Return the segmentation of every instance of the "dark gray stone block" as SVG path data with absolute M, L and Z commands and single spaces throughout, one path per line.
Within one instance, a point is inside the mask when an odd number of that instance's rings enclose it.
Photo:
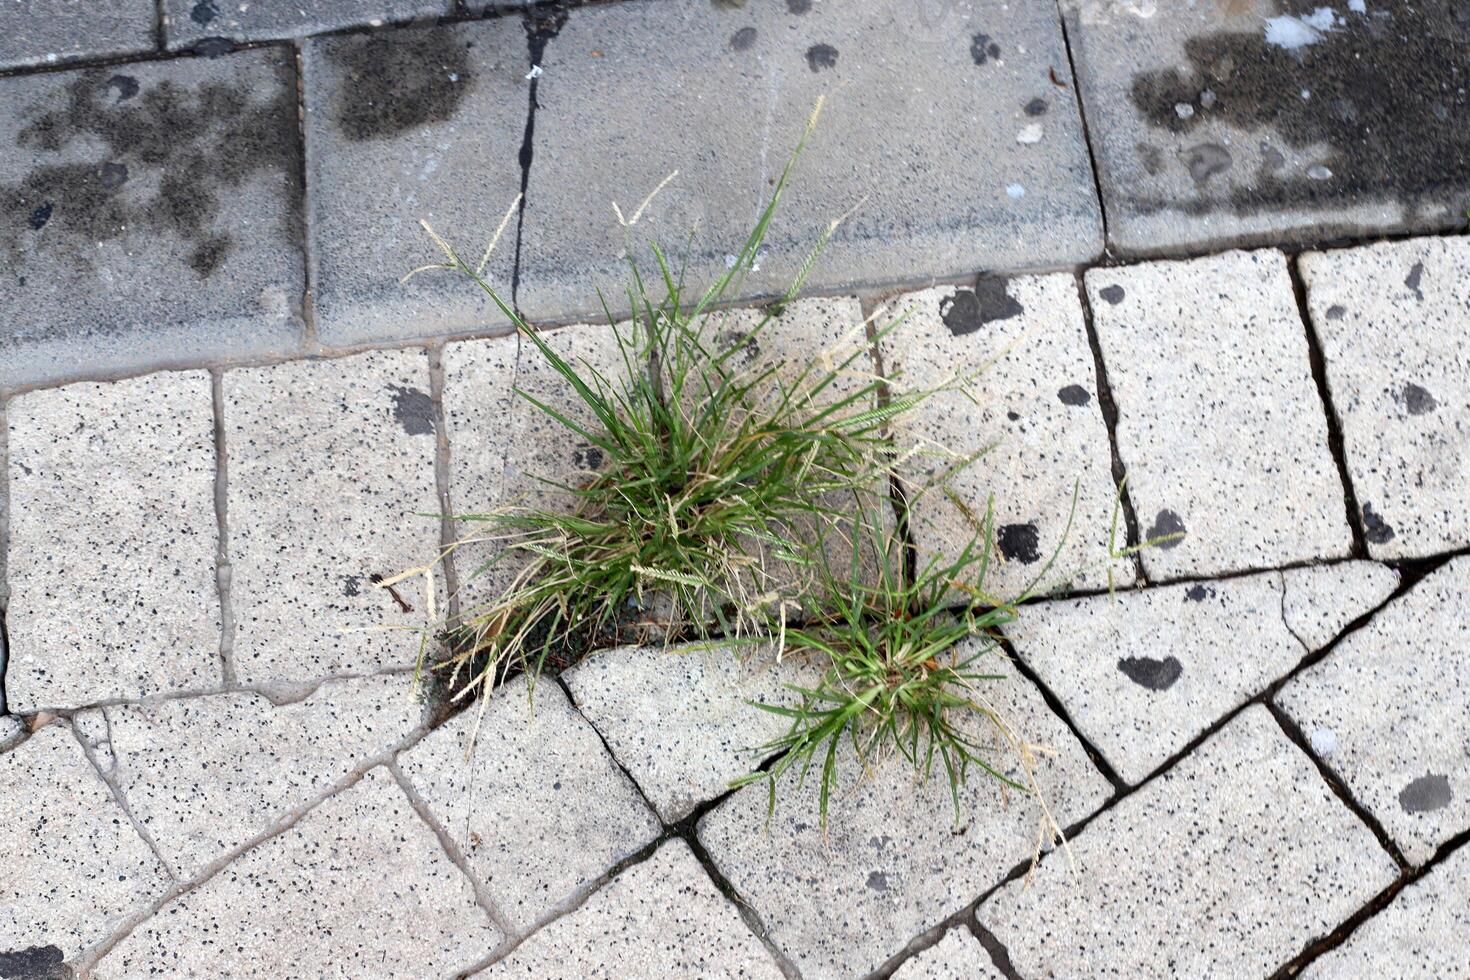
M 445 16 L 453 11 L 453 0 L 298 0 L 291 2 L 264 0 L 163 0 L 164 30 L 167 46 L 174 49 L 191 47 L 204 38 L 221 37 L 243 41 L 252 41 L 301 37 L 323 32 L 359 26 L 378 27 L 388 23 Z
M 156 41 L 156 12 L 152 0 L 8 0 L 0 5 L 0 69 L 50 64 L 83 58 L 97 58 L 153 51 Z

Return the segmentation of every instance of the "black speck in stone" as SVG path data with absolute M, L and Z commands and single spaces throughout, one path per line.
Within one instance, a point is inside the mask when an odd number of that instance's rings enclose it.
M 1049 107 L 1045 99 L 1038 97 L 1030 100 L 1024 107 L 1024 111 L 1027 116 L 1034 117 L 1045 115 Z
M 218 16 L 218 7 L 210 0 L 201 0 L 192 7 L 190 14 L 191 20 L 202 26 L 209 24 Z
M 1334 304 L 1327 309 L 1326 315 L 1329 320 L 1340 320 L 1345 314 L 1347 309 L 1343 306 Z
M 32 230 L 40 230 L 47 224 L 53 212 L 54 202 L 47 200 L 33 210 L 29 216 L 28 223 Z

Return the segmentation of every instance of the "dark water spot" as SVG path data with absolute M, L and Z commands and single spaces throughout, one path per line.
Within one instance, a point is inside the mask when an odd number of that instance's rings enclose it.
M 997 545 L 1005 559 L 1018 561 L 1023 564 L 1034 563 L 1040 559 L 1039 544 L 1039 533 L 1037 527 L 1030 523 L 1002 525 L 997 532 Z
M 736 31 L 732 36 L 729 43 L 731 49 L 737 51 L 744 51 L 750 49 L 755 43 L 757 36 L 757 28 L 747 26 Z
M 803 15 L 811 11 L 812 6 L 812 0 L 786 0 L 787 9 L 789 13 L 797 15 Z
M 1346 312 L 1345 306 L 1334 304 L 1327 309 L 1326 315 L 1329 320 L 1337 320 L 1342 318 Z
M 196 24 L 203 26 L 208 24 L 218 16 L 218 7 L 209 0 L 201 0 L 191 8 L 190 17 Z
M 1012 410 L 1006 412 L 1008 420 L 1013 421 L 1019 421 L 1022 417 L 1020 414 Z
M 1000 54 L 1000 49 L 990 36 L 984 33 L 976 33 L 971 37 L 970 51 L 973 62 L 977 65 L 983 65 L 992 59 L 998 58 Z
M 886 874 L 880 871 L 872 871 L 867 879 L 866 884 L 869 889 L 879 892 L 886 892 L 889 888 L 889 883 Z
M 1395 400 L 1403 404 L 1410 415 L 1418 416 L 1432 412 L 1438 407 L 1435 399 L 1429 391 L 1415 383 L 1405 383 L 1400 392 L 1395 394 Z
M 1413 292 L 1418 300 L 1423 301 L 1424 297 L 1421 289 L 1421 285 L 1423 272 L 1423 262 L 1416 262 L 1412 267 L 1404 282 L 1406 287 Z
M 1126 294 L 1124 288 L 1119 285 L 1110 285 L 1100 290 L 1099 296 L 1111 304 L 1116 305 L 1122 302 Z
M 393 415 L 408 435 L 427 435 L 434 433 L 434 408 L 432 400 L 428 394 L 417 388 L 394 385 L 390 385 L 393 401 Z
M 343 575 L 341 578 L 344 596 L 355 597 L 361 594 L 360 586 L 361 580 L 361 576 L 355 575 Z
M 1032 99 L 1024 106 L 1023 110 L 1026 115 L 1032 117 L 1037 117 L 1045 115 L 1049 107 L 1045 99 L 1038 97 Z
M 1381 516 L 1374 511 L 1371 504 L 1365 502 L 1362 506 L 1362 515 L 1365 537 L 1369 542 L 1383 544 L 1395 538 L 1395 531 Z
M 1146 657 L 1122 658 L 1117 663 L 1118 669 L 1132 681 L 1152 691 L 1163 691 L 1169 689 L 1182 674 L 1182 664 L 1175 656 L 1168 656 L 1162 659 Z
M 1464 55 L 1470 40 L 1470 8 L 1464 0 L 1429 0 L 1423 3 L 1369 4 L 1366 13 L 1343 12 L 1343 21 L 1310 45 L 1291 50 L 1267 43 L 1258 21 L 1252 30 L 1224 29 L 1189 38 L 1184 45 L 1185 64 L 1135 74 L 1130 99 L 1153 127 L 1183 135 L 1216 118 L 1241 131 L 1267 130 L 1298 151 L 1317 155 L 1324 147 L 1332 176 L 1314 180 L 1301 168 L 1262 169 L 1250 186 L 1237 186 L 1189 201 L 1141 197 L 1134 203 L 1145 211 L 1176 209 L 1198 214 L 1226 208 L 1240 215 L 1289 208 L 1339 208 L 1350 202 L 1393 199 L 1418 212 L 1424 205 L 1463 202 L 1470 190 L 1470 60 Z M 1276 0 L 1278 13 L 1301 16 L 1323 6 L 1322 0 Z M 1175 104 L 1194 103 L 1205 86 L 1215 95 L 1209 111 L 1179 116 Z
M 32 230 L 41 230 L 50 219 L 54 206 L 54 202 L 47 200 L 33 210 L 28 219 L 28 224 Z
M 1157 545 L 1160 549 L 1171 550 L 1181 543 L 1186 533 L 1186 526 L 1178 514 L 1169 509 L 1161 509 L 1147 533 L 1147 539 L 1152 540 L 1170 536 L 1169 540 L 1160 541 Z
M 7 952 L 0 952 L 0 976 L 9 980 L 70 980 L 75 974 L 71 967 L 65 964 L 63 951 L 55 945 L 44 945 L 25 948 Z
M 215 229 L 221 203 L 261 171 L 280 182 L 278 194 L 290 202 L 282 235 L 292 242 L 300 238 L 300 190 L 294 64 L 289 56 L 273 61 L 274 85 L 211 81 L 190 87 L 167 79 L 136 88 L 125 100 L 113 100 L 117 78 L 97 69 L 80 72 L 38 105 L 17 140 L 42 161 L 14 185 L 0 184 L 0 212 L 29 214 L 33 221 L 47 208 L 47 249 L 63 248 L 84 270 L 93 268 L 95 245 L 130 232 L 148 235 L 174 234 L 197 252 L 196 271 L 212 271 L 230 242 L 228 229 Z M 25 243 L 17 226 L 0 224 L 0 243 L 17 266 L 23 261 Z M 84 159 L 47 163 L 48 155 L 67 153 Z M 254 93 L 265 87 L 264 101 Z
M 215 36 L 204 38 L 195 43 L 192 49 L 194 54 L 212 60 L 231 53 L 235 50 L 235 43 L 228 38 Z
M 1006 319 L 1024 314 L 1024 307 L 1008 294 L 1008 280 L 1002 277 L 980 278 L 973 289 L 957 288 L 953 294 L 940 300 L 939 309 L 943 321 L 954 336 L 961 336 L 975 332 L 988 322 Z
M 191 268 L 203 278 L 209 278 L 232 248 L 232 239 L 226 235 L 216 235 L 202 242 L 193 250 L 188 260 Z
M 713 6 L 718 9 L 730 9 L 728 10 L 742 9 L 745 5 L 745 0 L 711 0 Z
M 1057 396 L 1062 403 L 1071 406 L 1084 406 L 1090 401 L 1091 395 L 1089 391 L 1080 385 L 1073 384 L 1063 387 L 1058 391 Z
M 823 43 L 813 45 L 806 50 L 805 57 L 811 72 L 817 72 L 835 67 L 838 59 L 838 50 L 833 46 Z
M 1214 176 L 1229 170 L 1233 163 L 1233 157 L 1225 147 L 1217 143 L 1210 142 L 1196 145 L 1181 154 L 1181 158 L 1189 171 L 1192 178 L 1196 183 L 1204 183 Z
M 377 33 L 340 38 L 328 47 L 328 59 L 343 76 L 334 99 L 334 118 L 339 129 L 347 138 L 356 141 L 391 138 L 404 131 L 454 118 L 463 97 L 472 89 L 476 80 L 468 58 L 468 45 L 452 27 L 438 26 L 421 30 Z
M 1162 152 L 1157 146 L 1141 142 L 1135 144 L 1136 151 L 1139 155 L 1142 164 L 1146 173 L 1152 176 L 1161 173 L 1164 168 Z
M 1215 590 L 1202 584 L 1196 584 L 1188 589 L 1185 594 L 1186 600 L 1198 603 L 1215 596 L 1216 594 Z
M 1451 802 L 1453 796 L 1447 777 L 1443 775 L 1428 774 L 1413 780 L 1403 788 L 1398 795 L 1399 803 L 1406 813 L 1412 814 L 1436 811 L 1445 807 Z
M 596 471 L 600 469 L 604 461 L 604 455 L 602 450 L 595 446 L 585 445 L 576 449 L 573 454 L 573 464 L 580 470 Z
M 106 83 L 109 91 L 115 93 L 116 101 L 121 102 L 129 100 L 137 94 L 140 88 L 138 81 L 132 76 L 121 74 L 117 74 L 110 77 Z
M 1279 150 L 1272 146 L 1263 143 L 1261 148 L 1262 164 L 1266 171 L 1273 172 L 1280 170 L 1287 162 L 1285 155 Z

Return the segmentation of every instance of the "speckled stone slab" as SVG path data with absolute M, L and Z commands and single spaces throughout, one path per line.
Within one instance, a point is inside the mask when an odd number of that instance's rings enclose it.
M 0 758 L 0 853 L 5 853 L 6 873 L 0 877 L 0 933 L 6 953 L 29 951 L 31 965 L 43 976 L 58 975 L 61 962 L 75 962 L 79 955 L 108 937 L 126 917 L 142 910 L 160 897 L 173 880 L 134 828 L 64 721 L 50 724 Z
M 10 710 L 20 712 L 143 697 L 170 691 L 214 689 L 221 684 L 219 599 L 216 580 L 215 453 L 210 378 L 202 372 L 161 373 L 114 383 L 86 383 L 22 394 L 7 403 L 10 526 L 7 690 Z
M 0 79 L 0 199 L 8 216 L 0 234 L 0 388 L 155 367 L 197 364 L 208 359 L 293 352 L 300 345 L 304 283 L 301 164 L 294 59 L 289 49 L 263 48 L 212 59 L 179 59 Z
M 989 954 L 971 932 L 963 926 L 954 927 L 936 944 L 907 961 L 892 974 L 894 980 L 1003 980 L 1004 975 L 994 964 Z
M 0 5 L 0 69 L 62 62 L 73 59 L 107 57 L 150 51 L 155 47 L 156 10 L 151 0 L 118 0 L 100 5 L 90 0 L 20 0 Z
M 1343 430 L 1348 471 L 1355 490 L 1369 553 L 1380 558 L 1417 557 L 1470 545 L 1470 385 L 1470 239 L 1447 237 L 1378 244 L 1352 249 L 1303 255 L 1300 260 L 1311 317 L 1322 343 L 1330 392 Z
M 410 675 L 400 675 L 326 682 L 303 701 L 277 706 L 259 694 L 233 693 L 144 704 L 116 705 L 77 714 L 74 720 L 79 733 L 127 800 L 130 810 L 158 844 L 175 872 L 185 879 L 289 817 L 372 758 L 385 752 L 417 729 L 424 709 L 412 696 Z
M 1325 647 L 1356 619 L 1385 602 L 1400 584 L 1401 574 L 1392 567 L 1366 561 L 1350 561 L 1341 563 L 1293 568 L 1282 571 L 1283 589 L 1282 616 L 1291 632 L 1309 649 L 1315 651 Z
M 1015 969 L 1021 976 L 1265 976 L 1287 962 L 1311 940 L 1324 935 L 1394 880 L 1398 868 L 1367 829 L 1334 795 L 1309 760 L 1288 740 L 1264 707 L 1251 707 L 1162 776 L 1094 820 L 1070 844 L 1078 869 L 1074 874 L 1063 854 L 1050 854 L 1030 882 L 1014 881 L 979 906 L 977 919 L 1005 945 Z
M 1110 440 L 1099 405 L 1096 367 L 1086 334 L 1076 280 L 1068 274 L 1041 277 L 985 278 L 971 288 L 939 287 L 903 296 L 889 304 L 879 326 L 900 315 L 906 318 L 880 341 L 884 369 L 895 392 L 918 392 L 951 384 L 896 420 L 893 430 L 900 450 L 913 453 L 902 467 L 913 509 L 912 526 L 921 566 L 939 557 L 951 559 L 980 533 L 992 497 L 996 557 L 983 587 L 996 595 L 1017 597 L 1029 587 L 1038 593 L 1069 584 L 1079 588 L 1102 588 L 1110 584 L 1132 584 L 1133 564 L 1110 558 L 1110 537 L 1118 492 L 1112 478 Z M 1125 524 L 1119 512 L 1115 545 L 1120 552 L 1127 545 Z M 961 469 L 958 461 L 981 452 L 980 457 Z M 1055 563 L 1042 581 L 1037 580 L 1055 553 Z
M 1067 59 L 1057 14 L 1045 5 L 964 1 L 943 4 L 709 3 L 704 0 L 654 0 L 574 9 L 543 57 L 522 254 L 521 303 L 532 316 L 570 318 L 598 313 L 596 289 L 604 289 L 615 309 L 626 305 L 627 257 L 656 270 L 648 242 L 659 242 L 700 288 L 722 273 L 745 240 L 820 95 L 828 101 L 743 294 L 780 294 L 831 221 L 850 211 L 813 273 L 812 284 L 827 287 L 911 280 L 917 268 L 934 275 L 970 274 L 979 268 L 1048 268 L 1088 260 L 1101 250 L 1101 223 L 1075 99 L 1066 82 Z M 684 141 L 648 141 L 633 134 L 662 126 L 700 134 L 693 151 Z M 643 207 L 644 200 L 675 170 L 680 171 Z
M 164 0 L 161 4 L 165 41 L 171 49 L 187 48 L 206 38 L 223 37 L 240 41 L 255 41 L 297 37 L 356 26 L 380 27 L 387 23 L 442 16 L 453 12 L 454 0 L 313 0 L 295 3 L 265 2 L 258 0 Z
M 1325 409 L 1312 379 L 1305 328 L 1300 321 L 1284 257 L 1276 251 L 1231 252 L 1202 259 L 1090 270 L 1085 281 L 1118 413 L 1116 436 L 1143 539 L 1162 542 L 1141 553 L 1146 573 L 1154 580 L 1278 566 L 1294 560 L 1345 558 L 1351 543 L 1341 482 L 1328 448 Z
M 235 633 L 231 660 L 238 679 L 249 682 L 304 681 L 413 665 L 420 653 L 420 635 L 411 628 L 434 624 L 422 576 L 397 585 L 398 599 L 371 581 L 433 562 L 439 552 L 439 510 L 434 472 L 435 412 L 430 396 L 428 361 L 424 350 L 376 351 L 344 359 L 302 361 L 223 374 L 224 427 L 228 456 L 228 513 Z
M 1470 935 L 1470 849 L 1462 847 L 1423 878 L 1408 886 L 1386 907 L 1356 929 L 1343 944 L 1312 963 L 1301 975 L 1308 980 L 1357 980 L 1364 977 L 1408 976 L 1412 977 L 1462 978 L 1470 974 L 1466 956 L 1466 937 Z
M 692 980 L 715 977 L 779 980 L 783 975 L 770 952 L 753 935 L 729 900 L 720 894 L 685 842 L 676 838 L 665 843 L 646 860 L 622 872 L 573 913 L 546 926 L 502 960 L 475 976 L 486 978 L 539 978 L 551 976 L 606 977 L 631 976 Z
M 100 978 L 170 973 L 195 976 L 350 975 L 354 976 L 453 975 L 475 963 L 502 938 L 475 900 L 470 882 L 452 862 L 387 769 L 375 768 L 358 783 L 312 810 L 297 825 L 247 852 L 196 888 L 170 901 L 104 956 L 91 973 Z
M 839 787 L 833 794 L 827 832 L 820 827 L 816 772 L 797 791 L 794 777 L 778 788 L 778 806 L 767 824 L 768 789 L 763 783 L 751 784 L 702 818 L 697 831 L 715 864 L 764 923 L 772 940 L 808 978 L 864 976 L 901 951 L 909 939 L 952 915 L 1034 853 L 1041 814 L 1034 799 L 1013 794 L 1003 802 L 996 783 L 973 769 L 960 795 L 961 814 L 957 824 L 949 784 L 938 761 L 930 780 L 918 782 L 909 764 L 893 756 L 860 779 L 855 756 L 846 747 L 838 756 Z M 983 689 L 988 702 L 1027 741 L 1050 747 L 1057 754 L 1038 757 L 1037 778 L 1052 812 L 1064 827 L 1096 810 L 1110 794 L 1110 786 L 1090 763 L 1082 746 L 1046 707 L 1038 690 L 1006 664 L 996 662 L 994 672 L 1009 675 Z M 1019 776 L 1015 753 L 983 728 L 976 738 L 997 745 L 992 755 L 998 769 Z
M 467 332 L 479 328 L 504 328 L 508 321 L 488 296 L 462 275 L 433 270 L 401 283 L 409 270 L 445 259 L 418 223 L 425 220 L 476 265 L 521 187 L 520 153 L 529 105 L 527 38 L 520 17 L 506 17 L 482 22 L 345 35 L 308 41 L 304 47 L 305 121 L 317 332 L 325 344 L 335 345 Z M 515 216 L 483 272 L 509 304 L 516 233 Z
M 1118 252 L 1140 254 L 1256 242 L 1322 239 L 1425 228 L 1463 227 L 1470 194 L 1470 120 L 1464 48 L 1470 41 L 1470 24 L 1455 3 L 1398 4 L 1359 0 L 1346 3 L 1174 2 L 1170 0 L 1067 0 L 1062 4 L 1108 217 L 1109 244 Z
M 522 679 L 497 689 L 482 716 L 475 705 L 399 757 L 401 769 L 515 928 L 526 929 L 553 912 L 565 909 L 612 866 L 652 840 L 661 827 L 637 790 L 607 753 L 596 732 L 575 710 L 555 682 L 548 679 L 536 685 L 532 702 Z
M 1459 557 L 1421 581 L 1356 632 L 1344 639 L 1325 660 L 1298 676 L 1279 693 L 1278 702 L 1298 724 L 1325 763 L 1343 780 L 1350 793 L 1379 821 L 1410 862 L 1422 865 L 1444 843 L 1470 827 L 1470 720 L 1470 666 L 1464 653 L 1470 648 L 1470 557 Z

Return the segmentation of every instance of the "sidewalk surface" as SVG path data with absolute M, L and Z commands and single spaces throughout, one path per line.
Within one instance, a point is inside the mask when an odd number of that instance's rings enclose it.
M 1077 977 L 1470 977 L 1470 9 L 1456 0 L 1009 0 L 611 0 L 569 5 L 404 0 L 11 2 L 0 5 L 0 717 L 0 977 L 262 976 Z M 491 301 L 446 274 L 400 277 L 437 257 L 419 220 L 477 257 L 521 192 L 485 274 L 565 354 L 615 364 L 597 293 L 619 314 L 627 261 L 659 242 L 702 283 L 727 268 L 820 96 L 827 103 L 741 302 L 776 296 L 835 217 L 846 214 L 810 283 L 763 341 L 807 358 L 879 308 L 909 317 L 873 360 L 895 389 L 986 366 L 980 399 L 936 397 L 903 421 L 894 438 L 987 453 L 945 499 L 924 499 L 908 530 L 922 561 L 967 536 L 965 515 L 995 497 L 1000 591 L 1025 585 L 1065 537 L 1049 592 L 1010 629 L 1001 706 L 1047 754 L 1038 779 L 1070 845 L 1036 864 L 1037 804 L 972 778 L 956 826 L 947 784 L 891 765 L 860 780 L 852 757 L 824 835 L 814 785 L 784 797 L 768 821 L 764 786 L 727 790 L 780 727 L 745 704 L 801 681 L 800 664 L 751 672 L 724 648 L 607 650 L 528 693 L 515 681 L 479 712 L 449 716 L 412 694 L 418 625 L 448 592 L 376 589 L 370 579 L 431 561 L 454 530 L 436 514 L 485 511 L 533 486 L 530 473 L 569 479 L 599 463 L 511 392 L 566 398 Z M 1136 559 L 1108 558 L 1115 500 L 1129 541 L 1172 536 Z

